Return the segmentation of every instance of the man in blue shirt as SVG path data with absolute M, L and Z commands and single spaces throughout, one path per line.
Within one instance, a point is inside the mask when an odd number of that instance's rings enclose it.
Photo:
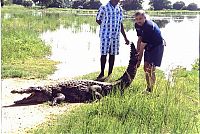
M 138 39 L 137 46 L 137 50 L 139 55 L 138 58 L 138 62 L 137 67 L 139 67 L 143 56 L 143 51 L 144 53 L 144 69 L 146 77 L 147 84 L 147 88 L 146 91 L 151 92 L 153 91 L 153 86 L 155 83 L 156 78 L 155 73 L 156 66 L 158 66 L 158 68 L 161 64 L 164 48 L 163 44 L 163 40 L 160 29 L 159 28 L 157 25 L 157 24 L 150 20 L 147 20 L 144 11 L 140 10 L 141 11 L 137 11 L 134 16 L 135 18 L 136 23 L 135 24 L 135 28 L 137 33 Z
M 119 0 L 110 0 L 105 6 L 101 6 L 98 11 L 96 18 L 96 22 L 100 25 L 100 33 L 99 31 L 100 41 L 101 59 L 100 58 L 101 64 L 101 72 L 97 78 L 97 80 L 101 80 L 104 76 L 104 70 L 106 62 L 106 57 L 109 52 L 109 66 L 108 75 L 109 77 L 112 72 L 113 68 L 115 59 L 115 55 L 119 55 L 120 31 L 124 37 L 126 44 L 129 44 L 129 41 L 126 36 L 123 26 L 122 19 L 123 21 L 123 16 L 122 9 L 118 3 L 119 3 Z

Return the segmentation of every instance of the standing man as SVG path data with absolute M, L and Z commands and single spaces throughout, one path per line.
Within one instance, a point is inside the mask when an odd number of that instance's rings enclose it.
M 119 54 L 120 32 L 121 32 L 124 38 L 127 45 L 129 44 L 129 41 L 126 36 L 123 25 L 122 20 L 123 20 L 123 16 L 122 9 L 118 3 L 119 3 L 119 0 L 110 0 L 105 6 L 101 6 L 98 11 L 96 18 L 96 22 L 100 25 L 100 35 L 99 33 L 100 39 L 100 44 L 101 56 L 100 60 L 101 64 L 101 71 L 98 77 L 97 76 L 97 80 L 101 80 L 104 76 L 104 72 L 106 61 L 107 54 L 109 53 L 109 64 L 108 75 L 109 77 L 112 73 L 113 68 L 115 59 L 115 55 L 117 55 Z
M 137 46 L 137 50 L 139 55 L 138 58 L 138 62 L 137 67 L 139 67 L 143 56 L 143 52 L 145 49 L 144 56 L 144 69 L 146 77 L 147 87 L 146 91 L 148 92 L 152 92 L 153 90 L 153 86 L 155 83 L 156 80 L 155 71 L 157 65 L 159 67 L 161 64 L 164 49 L 163 40 L 160 29 L 159 28 L 157 25 L 157 24 L 150 20 L 146 20 L 146 16 L 144 12 L 145 11 L 137 11 L 134 16 L 135 18 L 136 23 L 135 24 L 135 28 L 137 33 L 138 39 Z

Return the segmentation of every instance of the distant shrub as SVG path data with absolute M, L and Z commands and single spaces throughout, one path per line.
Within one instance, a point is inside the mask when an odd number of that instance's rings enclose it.
M 33 6 L 33 2 L 31 1 L 24 1 L 23 4 L 24 7 L 32 7 Z
M 85 2 L 83 4 L 83 8 L 86 9 L 97 9 L 101 6 L 101 2 L 99 1 L 92 1 L 94 2 L 90 1 Z
M 24 1 L 25 0 L 13 0 L 13 4 L 23 5 Z
M 197 4 L 195 3 L 191 3 L 187 6 L 187 10 L 197 10 L 198 8 Z
M 82 1 L 76 0 L 78 1 L 74 1 L 72 5 L 72 8 L 78 9 L 80 6 L 83 6 L 83 3 L 86 1 Z
M 195 60 L 194 63 L 193 65 L 192 63 L 192 70 L 199 70 L 199 58 Z
M 0 1 L 4 3 L 0 3 L 4 5 L 1 6 L 7 5 L 11 5 L 13 3 L 9 0 L 2 0 Z

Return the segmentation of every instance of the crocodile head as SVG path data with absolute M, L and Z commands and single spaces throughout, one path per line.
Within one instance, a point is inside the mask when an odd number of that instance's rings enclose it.
M 41 88 L 42 87 L 30 87 L 29 90 L 30 88 L 29 92 L 18 91 L 14 90 L 10 92 L 13 93 L 17 93 L 21 94 L 26 93 L 30 93 L 30 96 L 26 97 L 21 100 L 14 101 L 15 104 L 38 104 L 46 102 L 51 100 L 52 96 L 51 98 L 51 93 L 49 93 Z

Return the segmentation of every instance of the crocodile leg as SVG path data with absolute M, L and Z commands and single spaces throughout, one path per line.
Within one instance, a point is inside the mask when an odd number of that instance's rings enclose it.
M 65 95 L 61 93 L 57 93 L 57 95 L 54 99 L 53 97 L 52 104 L 50 105 L 54 106 L 61 102 L 62 101 L 66 100 L 65 99 Z

